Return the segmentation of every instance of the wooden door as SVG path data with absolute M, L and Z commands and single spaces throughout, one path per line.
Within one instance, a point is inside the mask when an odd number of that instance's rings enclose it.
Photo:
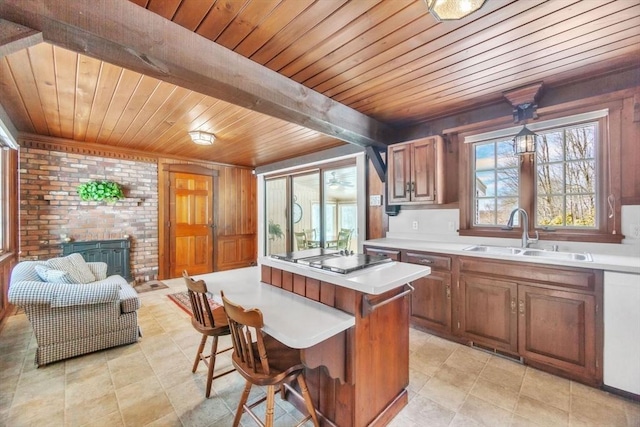
M 388 166 L 387 177 L 388 203 L 393 204 L 410 201 L 410 169 L 411 149 L 410 151 L 411 144 L 396 144 L 388 148 L 387 162 Z
M 470 340 L 486 346 L 514 353 L 518 351 L 517 338 L 517 284 L 513 282 L 466 274 L 459 277 L 460 289 L 459 330 L 462 336 Z
M 170 269 L 171 277 L 179 277 L 185 269 L 192 275 L 207 273 L 214 271 L 214 258 L 213 177 L 209 176 L 179 172 L 170 172 L 170 179 Z
M 411 283 L 415 289 L 411 296 L 411 311 L 410 315 L 412 324 L 430 329 L 431 330 L 450 335 L 451 331 L 451 274 L 432 270 L 431 274 L 425 277 L 416 280 Z
M 519 332 L 519 353 L 527 362 L 536 361 L 561 369 L 572 376 L 591 382 L 597 382 L 596 355 L 596 309 L 595 296 L 581 293 L 520 285 L 518 290 Z

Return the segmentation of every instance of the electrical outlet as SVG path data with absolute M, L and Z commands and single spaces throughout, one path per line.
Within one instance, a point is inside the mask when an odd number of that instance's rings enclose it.
M 412 224 L 412 229 L 414 230 L 418 230 L 418 221 L 413 221 Z
M 632 225 L 631 233 L 632 235 L 631 237 L 636 239 L 640 239 L 640 223 L 635 223 L 637 224 Z

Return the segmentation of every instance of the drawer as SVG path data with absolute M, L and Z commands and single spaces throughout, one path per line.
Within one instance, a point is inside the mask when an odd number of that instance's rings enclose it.
M 444 270 L 449 271 L 451 270 L 451 258 L 447 256 L 437 255 L 433 254 L 414 251 L 404 251 L 402 257 L 403 261 L 405 262 L 429 266 L 434 269 Z
M 370 255 L 380 255 L 387 256 L 395 261 L 400 261 L 400 250 L 387 249 L 367 247 L 365 245 L 364 250 L 365 254 Z

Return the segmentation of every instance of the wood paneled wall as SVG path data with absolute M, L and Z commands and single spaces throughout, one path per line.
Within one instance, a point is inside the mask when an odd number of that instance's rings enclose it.
M 159 183 L 165 183 L 168 179 L 165 165 L 174 164 L 190 164 L 213 170 L 218 170 L 219 174 L 217 179 L 218 183 L 214 196 L 217 201 L 217 213 L 214 219 L 215 227 L 214 270 L 218 271 L 249 266 L 255 264 L 257 260 L 257 180 L 251 169 L 241 168 L 225 165 L 166 158 L 158 159 Z M 168 190 L 165 185 L 159 184 L 159 225 L 159 240 L 160 278 L 167 278 L 169 274 L 166 264 L 168 245 L 168 237 L 167 229 L 164 225 L 168 220 L 168 212 L 164 207 L 168 206 Z

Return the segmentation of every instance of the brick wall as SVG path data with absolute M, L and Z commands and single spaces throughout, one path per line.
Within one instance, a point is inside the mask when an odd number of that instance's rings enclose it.
M 157 163 L 135 161 L 29 148 L 23 148 L 20 152 L 20 241 L 21 259 L 47 259 L 61 255 L 62 234 L 76 241 L 93 240 L 105 240 L 129 235 L 131 242 L 131 275 L 140 280 L 146 276 L 151 279 L 156 277 L 158 270 L 158 183 Z M 82 182 L 101 179 L 112 180 L 122 185 L 127 198 L 114 204 L 81 201 L 75 189 Z

